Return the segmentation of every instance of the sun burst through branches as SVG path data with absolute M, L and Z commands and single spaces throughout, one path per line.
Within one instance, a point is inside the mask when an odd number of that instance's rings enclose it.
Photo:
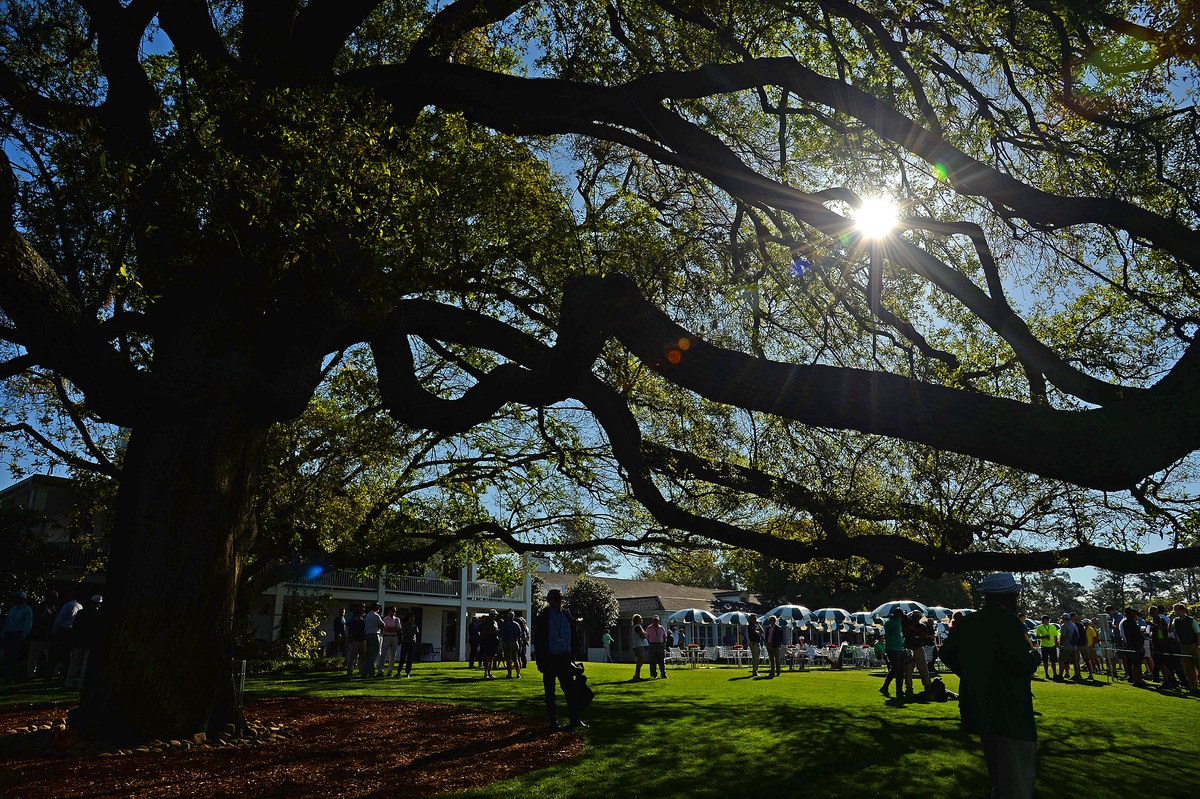
M 866 238 L 880 238 L 889 234 L 894 230 L 898 221 L 898 209 L 895 203 L 888 199 L 877 197 L 865 197 L 858 209 L 853 214 L 856 229 Z

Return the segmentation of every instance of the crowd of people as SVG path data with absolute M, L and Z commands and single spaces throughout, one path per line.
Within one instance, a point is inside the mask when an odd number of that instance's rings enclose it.
M 373 677 L 411 677 L 414 662 L 420 659 L 421 632 L 413 612 L 391 607 L 384 611 L 379 602 L 342 608 L 334 619 L 330 654 L 343 658 L 343 666 L 348 676 Z M 494 609 L 472 618 L 467 627 L 468 668 L 483 670 L 482 679 L 495 679 L 499 670 L 505 669 L 507 678 L 520 679 L 529 661 L 531 634 L 528 623 L 522 614 L 509 609 L 503 615 Z
M 1111 604 L 1093 618 L 1081 618 L 1078 612 L 1062 612 L 1054 621 L 1048 613 L 1028 622 L 1025 612 L 1017 612 L 1030 648 L 1037 654 L 1045 680 L 1094 680 L 1098 675 L 1124 679 L 1142 688 L 1152 680 L 1165 689 L 1200 692 L 1200 655 L 1197 651 L 1200 623 L 1188 613 L 1187 606 L 1179 602 L 1170 609 L 1151 605 L 1144 616 L 1133 606 L 1118 612 Z M 889 671 L 881 692 L 889 696 L 889 686 L 895 681 L 899 698 L 914 697 L 914 675 L 919 677 L 924 690 L 932 685 L 931 665 L 937 660 L 947 636 L 959 626 L 964 614 L 956 612 L 948 624 L 927 619 L 920 609 L 907 613 L 897 607 L 884 625 L 884 635 L 879 637 L 874 646 L 878 658 L 888 664 Z
M 1138 687 L 1146 687 L 1149 681 L 1157 682 L 1164 689 L 1200 692 L 1200 652 L 1196 646 L 1200 634 L 1200 622 L 1189 614 L 1186 604 L 1177 603 L 1170 607 L 1151 605 L 1144 616 L 1136 607 L 1127 607 L 1120 611 L 1110 604 L 1094 618 L 1081 618 L 1078 612 L 1063 612 L 1056 624 L 1046 613 L 1040 619 L 1027 636 L 1031 647 L 1038 652 L 1045 679 L 1082 680 L 1082 671 L 1087 670 L 1089 680 L 1099 674 L 1122 677 Z
M 468 625 L 468 668 L 482 668 L 484 679 L 493 679 L 501 664 L 507 669 L 506 678 L 521 678 L 522 670 L 528 665 L 531 633 L 525 617 L 513 610 L 506 611 L 503 615 L 493 609 L 482 615 L 474 617 Z
M 3 679 L 9 683 L 38 678 L 63 681 L 64 687 L 79 688 L 82 684 L 91 651 L 99 643 L 105 620 L 102 595 L 92 595 L 86 605 L 69 592 L 61 596 L 54 590 L 49 590 L 40 601 L 32 601 L 25 590 L 17 592 L 0 620 L 0 661 L 3 665 Z
M 356 667 L 361 678 L 393 677 L 393 668 L 397 677 L 410 678 L 420 641 L 420 630 L 411 611 L 400 617 L 398 607 L 389 607 L 384 615 L 378 602 L 367 605 L 362 603 L 340 609 L 334 620 L 333 654 L 344 658 L 343 666 L 348 676 L 354 676 Z

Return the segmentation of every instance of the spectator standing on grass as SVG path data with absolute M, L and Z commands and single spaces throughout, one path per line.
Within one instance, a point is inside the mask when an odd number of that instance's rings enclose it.
M 1124 609 L 1120 630 L 1124 645 L 1127 676 L 1130 682 L 1137 687 L 1145 687 L 1145 683 L 1142 677 L 1142 667 L 1144 656 L 1145 637 L 1137 622 L 1139 614 L 1136 608 L 1128 607 Z
M 547 607 L 535 618 L 533 628 L 533 640 L 536 664 L 543 677 L 544 697 L 550 728 L 558 729 L 558 718 L 556 698 L 556 680 L 565 695 L 571 729 L 589 726 L 581 720 L 581 702 L 576 670 L 573 660 L 573 624 L 570 616 L 562 611 L 563 597 L 559 589 L 550 589 L 547 593 Z
M 489 680 L 494 678 L 493 672 L 499 647 L 499 633 L 498 612 L 490 609 L 487 614 L 479 621 L 481 638 L 480 647 L 484 673 L 483 678 Z
M 365 639 L 364 656 L 360 662 L 360 677 L 376 677 L 376 666 L 381 652 L 383 621 L 380 612 L 382 606 L 378 603 L 372 603 L 364 618 L 364 633 Z
M 14 602 L 5 615 L 3 625 L 0 629 L 0 644 L 3 648 L 4 678 L 6 682 L 17 682 L 20 678 L 20 661 L 26 641 L 32 630 L 33 624 L 33 613 L 28 604 L 26 592 L 20 591 L 15 594 Z
M 346 607 L 342 607 L 334 619 L 333 627 L 334 631 L 333 651 L 332 656 L 345 658 L 347 652 L 346 611 Z
M 635 672 L 632 681 L 642 681 L 641 670 L 646 661 L 648 650 L 648 642 L 647 637 L 640 614 L 634 614 L 631 619 L 631 649 L 636 661 Z
M 894 679 L 897 687 L 897 699 L 903 696 L 903 671 L 905 664 L 905 651 L 903 629 L 904 609 L 895 606 L 884 623 L 884 635 L 885 655 L 888 666 L 888 672 L 883 685 L 879 690 L 883 695 L 889 696 L 888 689 Z M 946 641 L 953 639 L 955 627 Z
M 1064 612 L 1061 616 L 1059 631 L 1059 659 L 1060 675 L 1062 679 L 1067 679 L 1070 668 L 1074 668 L 1074 680 L 1082 680 L 1079 664 L 1078 641 L 1079 634 L 1078 627 L 1072 619 L 1072 614 Z
M 1156 664 L 1156 677 L 1161 674 L 1162 687 L 1174 690 L 1188 681 L 1182 669 L 1181 650 L 1175 638 L 1170 620 L 1167 616 L 1165 607 L 1151 606 L 1148 633 L 1151 637 L 1154 656 Z
M 1042 615 L 1041 622 L 1035 630 L 1035 636 L 1038 638 L 1041 662 L 1046 679 L 1058 676 L 1058 664 L 1056 648 L 1059 635 L 1059 630 L 1050 621 L 1049 615 Z
M 612 657 L 612 648 L 614 641 L 610 631 L 606 629 L 601 637 L 601 641 L 605 654 L 605 658 L 604 662 L 609 663 L 613 662 Z
M 751 654 L 752 676 L 758 676 L 761 659 L 765 632 L 756 614 L 751 613 L 748 620 L 747 629 L 748 641 Z
M 519 655 L 519 644 L 522 633 L 520 624 L 517 622 L 514 610 L 507 610 L 504 621 L 499 624 L 499 636 L 502 650 L 502 654 L 507 670 L 507 678 L 512 680 L 514 668 L 517 680 L 521 678 L 521 667 Z
M 667 679 L 665 668 L 665 644 L 667 636 L 667 631 L 661 624 L 658 616 L 654 616 L 645 631 L 648 644 L 647 656 L 649 661 L 650 677 L 655 680 L 660 674 L 663 679 Z
M 365 657 L 365 622 L 364 618 L 366 609 L 364 604 L 356 604 L 351 610 L 346 622 L 347 636 L 347 651 L 344 665 L 348 676 L 353 676 L 355 666 Z
M 477 617 L 473 617 L 468 626 L 469 668 L 474 668 L 477 661 L 482 665 L 481 645 L 482 639 L 480 621 Z
M 923 690 L 928 689 L 930 681 L 925 647 L 933 644 L 932 636 L 923 623 L 923 612 L 919 609 L 913 609 L 907 618 L 902 618 L 902 630 L 905 647 L 913 653 L 911 659 L 907 659 L 904 669 L 904 689 L 908 697 L 914 697 L 913 680 L 914 669 L 920 674 Z
M 101 644 L 103 632 L 103 595 L 93 595 L 88 606 L 83 609 L 77 614 L 73 630 L 73 639 L 68 670 L 64 682 L 64 687 L 69 689 L 82 687 L 91 651 Z
M 1081 681 L 1080 670 L 1081 665 L 1088 668 L 1090 677 L 1094 676 L 1091 671 L 1086 658 L 1086 642 L 1087 638 L 1084 626 L 1077 612 L 1070 612 L 1069 617 L 1070 622 L 1074 629 L 1072 639 L 1075 646 L 1075 659 L 1076 679 Z
M 1089 679 L 1094 679 L 1095 673 L 1102 671 L 1097 654 L 1097 649 L 1099 642 L 1099 632 L 1091 618 L 1085 618 L 1080 622 L 1083 635 L 1083 644 L 1082 655 L 1089 672 Z
M 388 608 L 386 615 L 382 618 L 382 646 L 376 668 L 377 672 L 387 677 L 392 676 L 392 671 L 398 655 L 400 620 L 397 616 L 397 610 L 394 606 Z
M 1024 627 L 1016 618 L 1018 593 L 1021 587 L 1009 573 L 997 573 L 986 578 L 975 588 L 984 598 L 984 608 L 964 619 L 942 648 L 941 659 L 960 677 L 959 700 L 960 716 L 965 729 L 981 738 L 993 799 L 1028 799 L 1032 798 L 1036 772 L 1036 730 L 1030 681 L 1038 666 L 1039 658 L 1028 645 Z
M 521 628 L 521 636 L 519 640 L 519 659 L 521 668 L 524 669 L 528 666 L 528 653 L 531 637 L 531 631 L 525 618 L 522 611 L 517 613 L 516 620 Z
M 784 632 L 782 627 L 778 625 L 776 616 L 770 615 L 767 620 L 767 624 L 764 633 L 764 641 L 767 649 L 768 661 L 768 677 L 772 678 L 781 674 L 781 650 L 784 645 Z
M 1188 614 L 1186 605 L 1182 603 L 1176 603 L 1173 607 L 1172 629 L 1180 646 L 1183 669 L 1192 692 L 1200 692 L 1200 632 L 1200 622 Z
M 400 653 L 397 668 L 397 676 L 411 677 L 413 663 L 416 658 L 416 654 L 420 639 L 420 630 L 415 621 L 415 614 L 410 611 L 406 613 L 401 623 L 398 635 Z
M 82 604 L 76 600 L 74 594 L 68 591 L 64 595 L 64 602 L 53 624 L 51 635 L 51 658 L 50 673 L 51 679 L 67 673 L 69 661 L 75 617 L 82 608 Z
M 1112 605 L 1106 605 L 1103 613 L 1095 621 L 1096 632 L 1098 637 L 1097 659 L 1102 661 L 1104 672 L 1115 678 L 1116 638 L 1113 619 L 1115 611 Z
M 48 677 L 53 664 L 51 644 L 51 636 L 54 622 L 58 612 L 58 592 L 50 589 L 45 600 L 33 609 L 33 625 L 29 638 L 29 644 L 26 668 L 26 677 L 33 678 L 36 674 L 45 655 L 46 666 L 42 673 L 42 677 Z

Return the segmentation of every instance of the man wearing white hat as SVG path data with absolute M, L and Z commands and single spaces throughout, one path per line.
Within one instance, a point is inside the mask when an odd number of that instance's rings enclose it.
M 997 573 L 986 578 L 975 588 L 984 598 L 985 605 L 979 612 L 966 616 L 948 638 L 940 653 L 942 659 L 960 678 L 959 703 L 961 720 L 968 732 L 980 735 L 991 785 L 991 799 L 1028 799 L 1033 796 L 1036 768 L 1036 733 L 1030 684 L 1041 659 L 1026 641 L 1024 626 L 1016 619 L 1017 597 L 1021 587 L 1009 573 Z

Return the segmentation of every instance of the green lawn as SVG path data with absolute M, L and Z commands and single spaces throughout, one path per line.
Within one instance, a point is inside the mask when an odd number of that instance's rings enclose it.
M 776 680 L 750 679 L 748 670 L 732 668 L 671 668 L 669 680 L 629 683 L 630 665 L 588 664 L 588 675 L 598 697 L 588 714 L 584 754 L 572 762 L 485 787 L 460 797 L 578 797 L 585 799 L 692 797 L 829 797 L 863 799 L 907 797 L 969 799 L 986 795 L 986 776 L 977 742 L 959 731 L 956 702 L 898 704 L 879 695 L 882 670 L 786 672 Z M 1039 795 L 1045 797 L 1196 799 L 1200 796 L 1200 699 L 1136 689 L 1123 685 L 1034 682 L 1040 739 Z M 531 667 L 524 679 L 485 681 L 462 664 L 418 664 L 412 679 L 350 680 L 341 672 L 250 678 L 247 695 L 377 696 L 389 700 L 415 699 L 473 705 L 543 717 L 540 675 Z M 0 706 L 69 702 L 74 694 L 35 682 L 11 687 L 0 695 Z M 947 685 L 954 691 L 957 678 L 946 674 Z
M 884 673 L 879 670 L 786 672 L 776 680 L 750 679 L 748 670 L 732 668 L 671 669 L 669 680 L 628 683 L 631 666 L 588 664 L 589 681 L 598 695 L 587 717 L 585 754 L 567 765 L 547 769 L 458 796 L 485 797 L 571 797 L 613 799 L 615 794 L 656 797 L 833 797 L 844 798 L 905 797 L 967 799 L 987 794 L 986 775 L 977 741 L 960 732 L 956 702 L 896 704 L 877 693 Z M 1197 753 L 1200 700 L 1119 685 L 1036 682 L 1034 690 L 1039 729 L 1039 796 L 1050 797 L 1193 799 L 1200 796 L 1200 757 Z M 291 692 L 325 696 L 370 694 L 385 698 L 463 703 L 542 717 L 541 678 L 532 667 L 524 679 L 485 681 L 462 664 L 421 664 L 411 680 L 350 681 L 342 674 L 254 679 L 247 686 L 252 695 L 276 695 Z M 947 674 L 947 686 L 954 691 L 958 679 Z

